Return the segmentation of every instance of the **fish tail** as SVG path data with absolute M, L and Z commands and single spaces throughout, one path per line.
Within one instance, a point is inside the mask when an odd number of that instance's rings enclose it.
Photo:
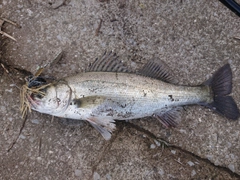
M 232 91 L 232 72 L 229 64 L 226 64 L 217 71 L 213 76 L 213 77 L 206 81 L 204 84 L 210 86 L 212 92 L 213 98 L 213 102 L 204 106 L 206 106 L 221 114 L 227 118 L 229 119 L 236 120 L 239 118 L 240 113 L 238 108 L 237 105 L 234 100 L 230 95 Z

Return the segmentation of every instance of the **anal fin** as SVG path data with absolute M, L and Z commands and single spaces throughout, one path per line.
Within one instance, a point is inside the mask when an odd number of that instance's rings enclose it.
M 111 133 L 115 130 L 115 126 L 114 122 L 115 122 L 112 117 L 108 116 L 104 117 L 98 116 L 92 116 L 86 119 L 100 134 L 101 134 L 105 140 L 109 140 L 111 137 Z
M 180 113 L 183 108 L 181 107 L 175 107 L 170 109 L 166 109 L 163 111 L 154 113 L 153 117 L 155 117 L 165 126 L 169 128 L 172 127 L 176 127 L 180 121 L 181 119 L 181 113 Z

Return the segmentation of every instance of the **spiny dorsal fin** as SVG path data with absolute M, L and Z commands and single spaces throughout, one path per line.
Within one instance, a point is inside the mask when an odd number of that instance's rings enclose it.
M 162 61 L 154 59 L 152 60 L 151 60 L 145 65 L 144 66 L 139 72 L 141 75 L 157 79 L 161 80 L 165 82 L 176 84 L 176 80 L 173 77 L 170 72 L 171 72 L 169 67 Z
M 94 72 L 125 72 L 129 72 L 127 68 L 123 65 L 123 63 L 119 60 L 117 55 L 111 51 L 109 53 L 105 51 L 105 52 L 101 58 L 99 59 L 97 58 L 94 63 L 90 66 L 89 71 Z

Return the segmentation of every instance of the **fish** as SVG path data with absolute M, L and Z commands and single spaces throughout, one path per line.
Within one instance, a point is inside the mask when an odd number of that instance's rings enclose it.
M 47 84 L 45 80 L 41 78 L 37 78 L 35 83 L 33 78 L 27 89 L 23 95 L 31 109 L 43 113 L 64 118 L 80 120 L 84 120 L 90 123 L 106 140 L 110 139 L 112 134 L 116 127 L 115 120 L 126 120 L 137 119 L 145 117 L 154 117 L 165 126 L 170 128 L 178 125 L 181 118 L 181 110 L 184 106 L 191 105 L 200 105 L 211 109 L 228 119 L 235 120 L 239 119 L 240 113 L 236 103 L 231 95 L 232 89 L 232 73 L 230 65 L 226 64 L 217 70 L 211 78 L 199 85 L 194 86 L 178 85 L 168 66 L 162 61 L 158 59 L 154 59 L 145 64 L 143 68 L 137 72 L 129 70 L 119 59 L 115 52 L 105 52 L 100 58 L 95 60 L 86 72 L 81 73 L 60 79 Z

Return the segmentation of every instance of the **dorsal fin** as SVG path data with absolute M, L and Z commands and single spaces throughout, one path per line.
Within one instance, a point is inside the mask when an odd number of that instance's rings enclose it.
M 109 53 L 105 51 L 105 52 L 101 58 L 99 59 L 97 58 L 94 63 L 90 66 L 89 71 L 94 72 L 125 72 L 129 72 L 128 70 L 118 58 L 118 57 L 115 52 L 114 54 L 111 50 Z
M 138 73 L 144 76 L 145 76 L 161 80 L 165 82 L 176 84 L 176 82 L 174 78 L 171 74 L 170 72 L 170 68 L 162 61 L 154 59 L 152 60 L 151 60 L 145 65 L 144 66 Z

